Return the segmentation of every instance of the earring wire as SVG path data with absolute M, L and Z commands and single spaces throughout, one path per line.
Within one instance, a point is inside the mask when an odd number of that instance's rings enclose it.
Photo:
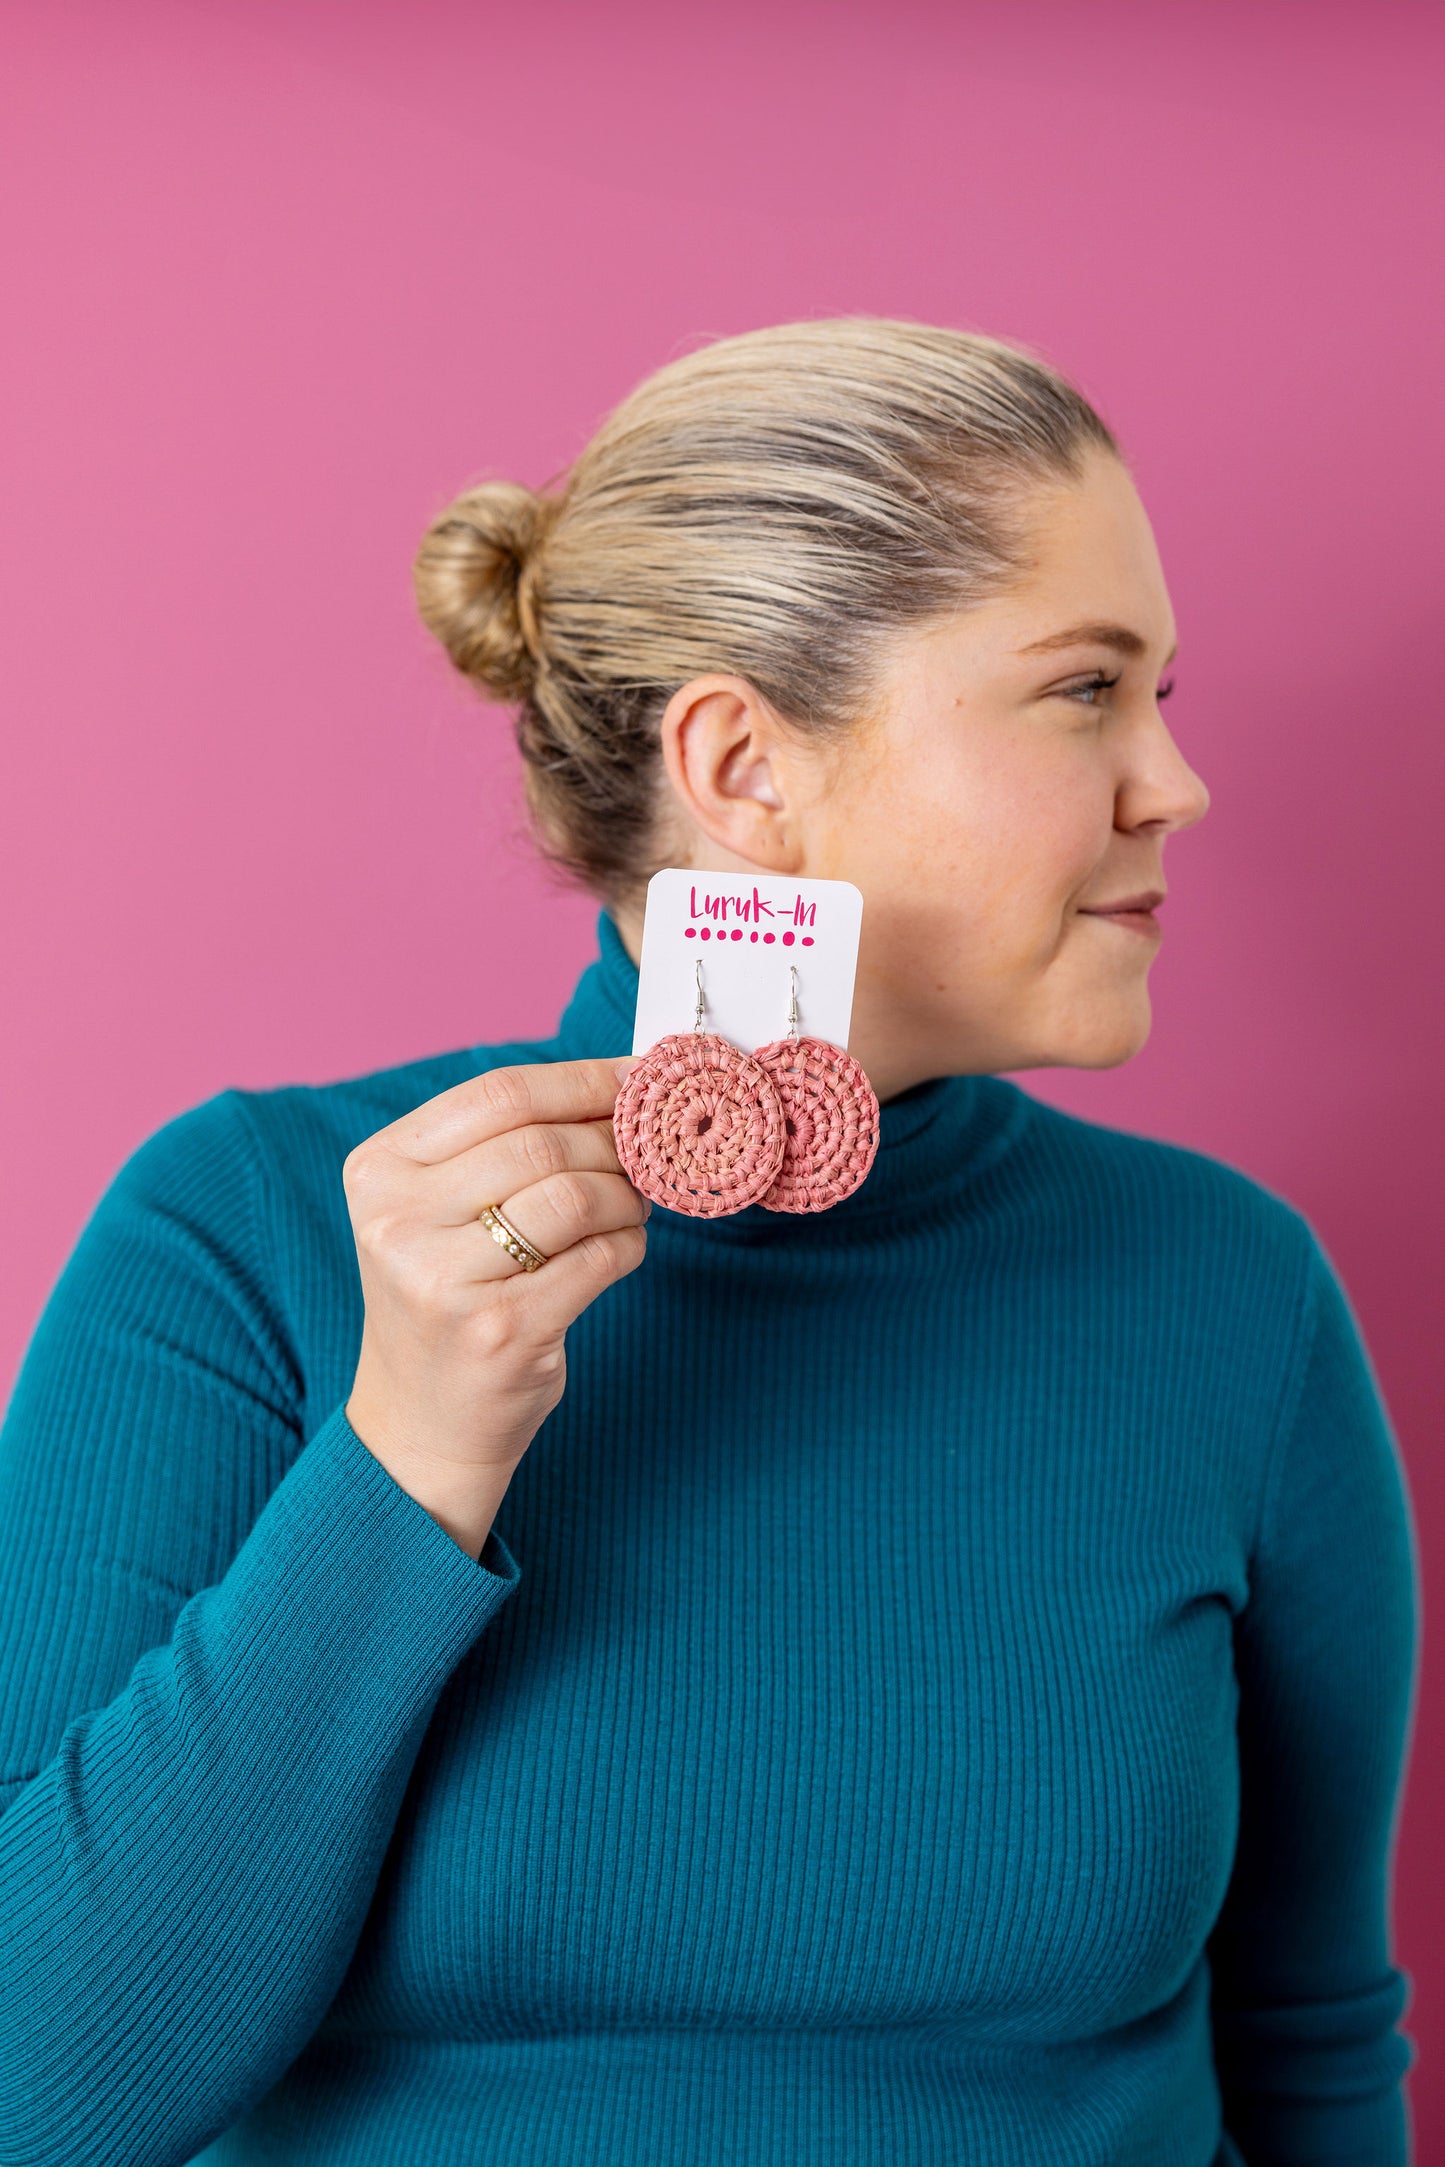
M 703 1030 L 704 997 L 702 986 L 702 976 L 701 955 L 695 958 L 696 995 L 694 1029 L 699 1032 Z

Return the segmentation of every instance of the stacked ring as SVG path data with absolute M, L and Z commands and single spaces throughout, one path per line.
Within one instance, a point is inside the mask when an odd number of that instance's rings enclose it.
M 526 1239 L 504 1216 L 498 1206 L 488 1204 L 479 1212 L 478 1217 L 499 1244 L 529 1272 L 538 1269 L 550 1259 Z

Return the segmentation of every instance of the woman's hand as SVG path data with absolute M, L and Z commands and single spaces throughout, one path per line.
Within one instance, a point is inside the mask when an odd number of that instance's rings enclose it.
M 474 1557 L 479 1554 L 512 1473 L 566 1386 L 565 1333 L 572 1321 L 604 1288 L 634 1269 L 645 1255 L 648 1203 L 620 1171 L 610 1118 L 620 1080 L 636 1056 L 505 1066 L 455 1085 L 363 1141 L 347 1156 L 342 1171 L 366 1304 L 360 1359 L 345 1413 L 358 1437 Z M 529 1272 L 503 1249 L 477 1217 L 491 1203 L 550 1261 Z

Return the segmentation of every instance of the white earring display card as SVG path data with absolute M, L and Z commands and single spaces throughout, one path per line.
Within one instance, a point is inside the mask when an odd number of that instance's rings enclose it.
M 862 914 L 862 892 L 846 881 L 664 869 L 652 876 L 647 892 L 632 1052 L 645 1053 L 662 1037 L 694 1028 L 699 964 L 703 999 L 702 1027 L 748 1053 L 788 1033 L 790 964 L 796 966 L 797 1032 L 847 1048 Z

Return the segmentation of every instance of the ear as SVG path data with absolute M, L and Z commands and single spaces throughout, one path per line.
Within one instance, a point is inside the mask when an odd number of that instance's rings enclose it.
M 661 750 L 669 779 L 684 814 L 715 848 L 734 854 L 745 864 L 783 873 L 796 872 L 802 860 L 802 835 L 793 783 L 798 755 L 776 713 L 744 677 L 716 674 L 693 678 L 673 695 L 661 720 Z

